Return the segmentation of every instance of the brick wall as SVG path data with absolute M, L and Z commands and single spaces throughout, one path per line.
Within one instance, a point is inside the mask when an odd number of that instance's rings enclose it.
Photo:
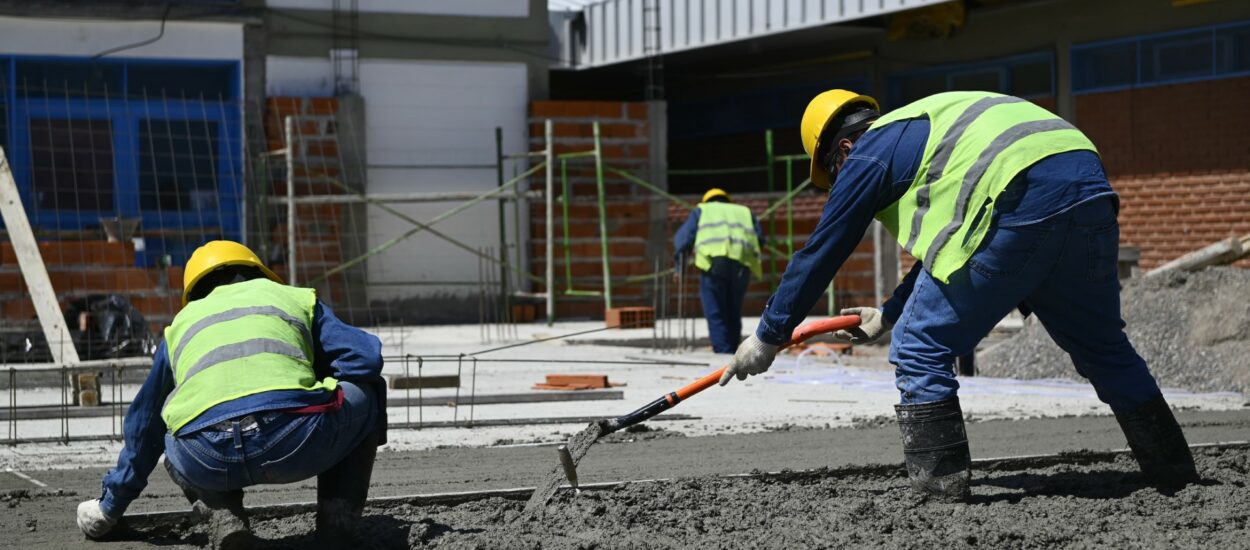
M 599 121 L 604 165 L 628 171 L 648 181 L 652 178 L 647 172 L 651 156 L 647 104 L 634 102 L 571 101 L 533 101 L 530 106 L 530 150 L 540 150 L 545 146 L 544 120 L 552 119 L 556 154 L 593 150 L 593 122 Z M 607 224 L 614 307 L 651 305 L 651 284 L 627 283 L 626 278 L 652 272 L 655 251 L 652 237 L 667 230 L 665 219 L 651 216 L 653 202 L 663 199 L 615 174 L 605 172 Z M 596 179 L 593 157 L 568 159 L 567 178 L 571 194 L 569 208 L 571 261 L 574 289 L 586 291 L 602 291 L 602 266 L 600 253 Z M 545 275 L 545 201 L 540 199 L 531 202 L 530 239 L 531 272 L 541 276 Z M 603 318 L 602 298 L 590 296 L 570 296 L 558 294 L 557 316 Z M 557 245 L 555 266 L 557 293 L 566 289 L 564 249 Z M 529 183 L 532 190 L 544 191 L 546 174 L 540 170 Z M 561 211 L 557 205 L 555 237 L 563 238 Z M 560 195 L 560 175 L 555 173 L 556 194 Z M 545 289 L 540 283 L 534 290 L 542 293 Z
M 1098 145 L 1113 186 L 1121 196 L 1121 244 L 1141 247 L 1141 265 L 1146 270 L 1225 237 L 1250 233 L 1250 101 L 1250 77 L 1245 77 L 1082 95 L 1075 97 L 1076 123 Z M 1250 267 L 1250 261 L 1244 260 L 1237 265 Z

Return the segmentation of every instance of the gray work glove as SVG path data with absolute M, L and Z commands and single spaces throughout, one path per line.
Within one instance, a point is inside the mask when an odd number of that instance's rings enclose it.
M 840 315 L 860 315 L 861 321 L 858 327 L 836 331 L 833 335 L 835 338 L 857 344 L 864 344 L 874 342 L 891 330 L 893 324 L 886 320 L 881 310 L 873 307 L 857 307 L 842 309 Z
M 109 532 L 117 522 L 117 518 L 108 517 L 103 510 L 99 498 L 80 503 L 77 509 L 77 525 L 88 538 L 100 538 Z
M 779 350 L 780 346 L 764 343 L 753 334 L 740 344 L 719 382 L 721 386 L 725 385 L 735 376 L 740 380 L 745 380 L 747 376 L 760 374 L 768 370 Z

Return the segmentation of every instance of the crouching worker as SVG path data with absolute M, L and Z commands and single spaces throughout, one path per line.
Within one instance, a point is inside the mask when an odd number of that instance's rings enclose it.
M 212 241 L 197 249 L 188 261 L 184 277 L 183 307 L 166 330 L 149 375 L 126 413 L 124 445 L 115 468 L 104 475 L 102 497 L 79 504 L 76 523 L 90 539 L 105 536 L 143 489 L 163 452 L 167 472 L 208 525 L 209 540 L 213 548 L 245 548 L 253 544 L 249 520 L 242 503 L 244 486 L 293 483 L 317 476 L 317 539 L 334 548 L 350 541 L 366 499 L 376 448 L 385 439 L 385 386 L 381 378 L 381 343 L 376 337 L 340 321 L 326 305 L 317 300 L 314 290 L 287 286 L 246 247 L 231 241 Z

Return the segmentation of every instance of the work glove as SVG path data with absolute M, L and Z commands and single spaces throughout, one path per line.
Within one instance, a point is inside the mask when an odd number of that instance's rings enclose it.
M 833 335 L 835 338 L 857 344 L 863 344 L 875 342 L 892 329 L 893 324 L 886 319 L 880 309 L 872 307 L 857 307 L 840 310 L 841 315 L 858 315 L 861 321 L 858 327 L 836 331 Z
M 740 344 L 719 382 L 721 386 L 725 385 L 735 376 L 740 380 L 745 380 L 747 376 L 761 374 L 769 369 L 780 347 L 762 342 L 753 334 Z
M 82 532 L 89 538 L 99 538 L 107 534 L 117 522 L 117 518 L 110 517 L 103 511 L 99 498 L 80 503 L 77 509 L 77 524 Z

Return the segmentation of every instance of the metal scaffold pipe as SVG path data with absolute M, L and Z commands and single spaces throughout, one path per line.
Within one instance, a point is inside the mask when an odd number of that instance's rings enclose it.
M 546 236 L 545 267 L 546 318 L 548 326 L 553 326 L 555 319 L 554 260 L 554 164 L 553 125 L 552 119 L 546 119 L 544 131 L 545 139 L 545 197 L 546 201 L 545 216 L 545 230 Z
M 288 248 L 287 254 L 288 274 L 287 284 L 296 285 L 296 237 L 295 233 L 296 217 L 296 204 L 294 198 L 294 171 L 293 116 L 287 116 L 284 120 L 284 131 L 285 147 L 284 151 L 286 168 L 287 224 Z
M 600 238 L 600 244 L 602 260 L 604 301 L 606 309 L 612 309 L 611 276 L 609 258 L 607 227 L 606 198 L 600 128 L 599 120 L 596 120 L 593 125 L 594 154 L 598 201 Z

